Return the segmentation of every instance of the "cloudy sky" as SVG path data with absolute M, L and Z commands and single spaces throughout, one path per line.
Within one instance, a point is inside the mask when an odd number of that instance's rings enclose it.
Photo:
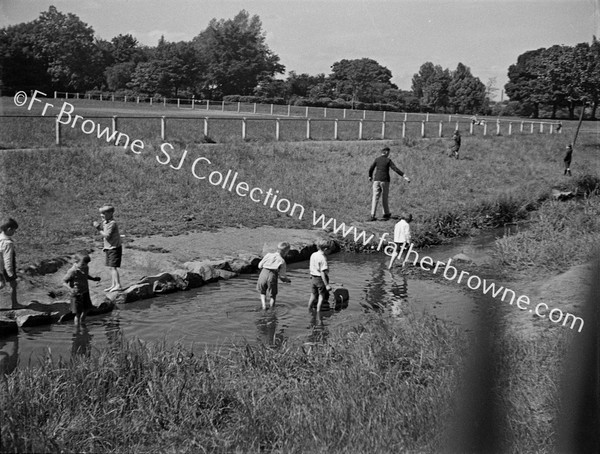
M 95 36 L 109 40 L 119 34 L 130 33 L 144 45 L 155 45 L 162 34 L 169 41 L 190 40 L 206 28 L 211 19 L 232 18 L 242 9 L 261 18 L 268 45 L 280 58 L 287 71 L 315 75 L 319 73 L 329 74 L 331 65 L 340 59 L 371 58 L 393 71 L 393 81 L 402 89 L 410 89 L 412 77 L 423 63 L 430 61 L 452 70 L 461 62 L 486 84 L 493 77 L 498 89 L 507 82 L 507 69 L 525 51 L 558 44 L 572 45 L 582 42 L 591 42 L 594 35 L 600 37 L 600 0 L 244 0 L 0 0 L 0 27 L 31 21 L 53 4 L 63 13 L 74 13 L 95 30 Z

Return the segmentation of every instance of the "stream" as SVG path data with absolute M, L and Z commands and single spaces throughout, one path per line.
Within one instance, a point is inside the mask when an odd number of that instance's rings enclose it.
M 277 344 L 286 339 L 299 338 L 308 343 L 324 341 L 332 328 L 360 323 L 364 318 L 365 311 L 381 306 L 400 316 L 408 310 L 416 315 L 427 313 L 459 325 L 469 330 L 478 307 L 479 292 L 471 291 L 459 284 L 444 284 L 431 280 L 406 276 L 398 266 L 388 271 L 389 258 L 382 253 L 360 254 L 342 252 L 329 256 L 330 278 L 334 288 L 342 285 L 349 291 L 350 299 L 346 307 L 340 310 L 323 312 L 317 315 L 308 311 L 307 304 L 310 293 L 308 261 L 288 265 L 288 276 L 292 280 L 291 284 L 280 283 L 277 304 L 274 309 L 263 311 L 256 288 L 258 273 L 248 274 L 183 292 L 179 292 L 120 306 L 111 313 L 87 318 L 85 327 L 78 329 L 71 323 L 58 324 L 20 329 L 18 334 L 0 339 L 0 373 L 37 364 L 50 353 L 54 359 L 68 359 L 72 356 L 108 347 L 117 348 L 123 340 L 164 341 L 169 344 L 177 342 L 194 349 L 217 348 L 231 342 Z M 420 255 L 443 261 L 459 253 L 465 253 L 478 264 L 487 259 L 495 239 L 503 233 L 502 229 L 483 232 L 478 236 L 455 241 L 451 244 L 418 251 Z

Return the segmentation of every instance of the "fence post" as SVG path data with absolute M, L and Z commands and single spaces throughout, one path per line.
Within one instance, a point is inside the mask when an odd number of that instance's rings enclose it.
M 553 133 L 553 128 L 554 124 L 552 123 L 551 122 L 550 127 L 549 134 L 552 135 Z
M 383 140 L 385 140 L 386 124 L 385 120 L 383 121 L 382 121 L 381 138 Z
M 179 110 L 180 106 L 180 100 L 181 99 L 177 98 L 177 107 Z
M 455 126 L 455 130 L 459 130 L 460 125 L 459 127 L 459 121 L 457 121 Z
M 385 123 L 386 119 L 386 111 L 383 111 L 382 118 L 382 119 Z
M 257 112 L 257 103 L 254 103 L 253 108 L 253 113 L 256 114 Z
M 191 101 L 191 109 L 194 110 L 195 106 L 195 98 L 192 98 Z
M 280 139 L 280 119 L 278 118 L 276 118 L 276 126 L 275 135 L 276 141 L 279 141 Z
M 443 137 L 443 123 L 441 120 L 439 123 L 439 136 L 440 138 Z
M 530 133 L 533 134 L 534 132 L 534 124 L 535 123 L 531 122 Z
M 426 120 L 424 121 L 429 122 L 429 112 L 427 112 L 426 115 Z
M 240 113 L 241 104 L 238 100 L 237 105 L 237 113 Z
M 311 139 L 311 119 L 309 118 L 307 118 L 306 127 L 306 139 Z
M 473 135 L 474 133 L 474 124 L 472 121 L 470 124 L 470 130 L 469 128 L 470 135 Z
M 405 111 L 404 116 L 404 121 L 407 121 L 407 115 L 408 115 Z
M 223 113 L 225 109 L 225 102 L 226 101 L 222 100 L 222 109 Z
M 423 121 L 421 123 L 421 137 L 424 138 L 425 138 L 425 123 L 427 122 Z
M 209 118 L 207 117 L 205 117 L 204 120 L 204 132 L 203 132 L 205 137 L 208 137 L 208 129 L 209 131 L 208 122 Z
M 124 103 L 127 103 L 127 97 L 125 94 L 124 99 Z
M 291 106 L 292 105 L 288 104 L 288 108 L 287 115 L 289 118 L 291 115 Z
M 166 140 L 166 120 L 165 116 L 162 116 L 161 119 L 161 138 L 163 141 Z
M 101 92 L 100 96 L 99 100 L 100 98 L 100 101 L 103 101 L 103 96 Z
M 486 136 L 487 134 L 487 122 L 484 122 L 483 125 L 483 135 Z
M 496 127 L 496 135 L 499 136 L 500 136 L 500 120 L 497 120 Z
M 114 92 L 111 96 L 111 101 L 114 102 L 115 101 Z
M 452 115 L 449 115 L 448 121 L 449 123 L 452 122 Z
M 521 121 L 520 128 L 520 132 L 523 133 L 524 131 L 524 121 Z
M 54 91 L 54 99 L 57 99 L 57 91 Z
M 242 120 L 242 139 L 245 140 L 246 138 L 246 125 L 247 127 L 246 121 L 246 117 L 243 117 Z
M 346 108 L 344 108 L 343 111 L 343 117 L 345 120 L 346 116 Z
M 359 122 L 359 135 L 358 139 L 361 140 L 363 139 L 363 119 L 360 119 Z
M 334 121 L 334 140 L 338 140 L 339 136 L 338 135 L 338 120 L 337 117 Z
M 544 123 L 542 122 L 540 122 L 540 133 L 543 133 L 544 127 Z
M 305 117 L 308 117 L 309 115 L 309 106 L 306 106 L 305 113 Z
M 324 118 L 328 117 L 327 116 L 327 107 L 324 107 Z
M 206 108 L 207 112 L 209 110 L 209 106 L 210 100 L 207 99 L 206 102 Z
M 404 120 L 402 123 L 402 138 L 405 138 L 406 136 L 406 123 Z
M 166 107 L 166 103 L 167 99 L 165 96 L 163 99 L 163 107 Z
M 512 122 L 509 122 L 508 133 L 508 135 L 512 135 Z
M 112 127 L 113 131 L 116 131 L 117 129 L 117 116 L 113 116 L 112 119 Z
M 79 94 L 77 91 L 76 95 L 76 99 L 79 99 Z M 113 101 L 114 99 L 114 94 L 113 96 Z
M 137 104 L 139 104 L 140 100 L 140 98 L 141 97 L 137 96 L 136 101 Z
M 366 119 L 366 111 L 364 108 L 363 113 L 363 119 Z
M 273 115 L 274 111 L 274 106 L 271 102 L 270 109 L 270 115 Z
M 55 134 L 55 141 L 56 145 L 61 145 L 61 129 L 59 120 L 59 116 L 57 114 L 55 125 L 56 123 Z

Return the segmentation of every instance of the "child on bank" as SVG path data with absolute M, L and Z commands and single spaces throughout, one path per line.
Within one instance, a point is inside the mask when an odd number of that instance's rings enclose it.
M 308 309 L 311 310 L 316 299 L 317 301 L 316 311 L 319 313 L 323 302 L 328 299 L 331 288 L 329 284 L 329 270 L 326 255 L 332 251 L 332 243 L 327 240 L 320 240 L 317 244 L 318 250 L 311 255 L 309 268 L 311 279 L 311 295 L 308 302 Z
M 259 263 L 257 268 L 261 269 L 257 284 L 257 289 L 260 294 L 263 311 L 267 309 L 266 299 L 267 291 L 270 295 L 270 308 L 273 308 L 276 302 L 276 297 L 278 293 L 278 279 L 286 283 L 292 282 L 286 275 L 286 263 L 284 259 L 290 249 L 289 243 L 285 242 L 281 242 L 278 246 L 278 252 L 267 253 Z
M 405 249 L 409 247 L 411 238 L 410 225 L 411 220 L 412 222 L 412 214 L 402 214 L 398 223 L 396 223 L 394 230 L 394 240 L 395 246 L 394 251 L 392 254 L 388 269 L 391 269 L 393 264 L 397 257 L 399 257 Z
M 90 261 L 89 255 L 85 253 L 76 253 L 73 258 L 73 266 L 67 272 L 63 280 L 63 285 L 70 289 L 71 303 L 71 310 L 75 315 L 75 324 L 79 326 L 84 323 L 85 316 L 92 306 L 89 290 L 88 280 L 100 281 L 100 277 L 93 277 L 89 275 L 88 265 Z
M 114 219 L 114 206 L 107 205 L 99 208 L 102 220 L 102 224 L 94 220 L 93 225 L 99 232 L 103 239 L 103 250 L 106 256 L 106 265 L 109 269 L 111 273 L 111 286 L 103 291 L 107 292 L 122 291 L 118 268 L 120 268 L 122 256 L 122 248 L 121 239 L 116 221 Z
M 18 228 L 18 224 L 13 218 L 9 218 L 0 225 L 0 289 L 5 287 L 7 283 L 10 287 L 11 308 L 16 310 L 19 306 L 17 299 L 17 277 L 16 256 L 14 244 L 12 237 Z

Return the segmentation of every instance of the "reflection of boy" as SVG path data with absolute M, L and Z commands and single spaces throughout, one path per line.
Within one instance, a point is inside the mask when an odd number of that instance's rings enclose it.
M 263 311 L 267 309 L 266 302 L 266 295 L 268 291 L 270 295 L 270 307 L 273 308 L 275 304 L 278 291 L 278 277 L 283 282 L 290 283 L 291 281 L 286 274 L 286 263 L 284 258 L 290 250 L 290 246 L 288 242 L 283 242 L 278 245 L 278 251 L 266 254 L 257 266 L 261 271 L 257 284 L 257 290 L 260 292 Z
M 111 287 L 104 290 L 107 292 L 118 291 L 122 290 L 120 280 L 118 269 L 121 265 L 122 251 L 121 239 L 116 221 L 113 219 L 115 208 L 107 204 L 99 209 L 103 222 L 99 223 L 95 220 L 93 224 L 103 238 L 103 249 L 106 255 L 106 266 L 110 269 L 111 275 Z
M 2 288 L 8 283 L 10 287 L 11 297 L 11 308 L 16 309 L 19 307 L 17 299 L 17 277 L 16 256 L 14 244 L 12 237 L 18 228 L 18 223 L 13 219 L 9 217 L 0 227 L 0 288 Z
M 77 253 L 74 257 L 74 261 L 73 265 L 67 272 L 63 279 L 64 285 L 70 289 L 71 297 L 71 312 L 75 314 L 75 324 L 78 325 L 82 324 L 88 311 L 92 308 L 92 304 L 89 291 L 88 280 L 100 281 L 100 277 L 93 277 L 89 275 L 88 263 L 91 261 L 89 255 L 82 253 Z
M 311 255 L 309 269 L 310 269 L 311 283 L 311 295 L 308 302 L 308 308 L 311 309 L 316 299 L 317 303 L 316 311 L 319 312 L 324 301 L 328 299 L 331 288 L 329 284 L 329 270 L 326 255 L 331 251 L 332 247 L 331 242 L 326 240 L 322 240 L 317 243 L 318 250 Z
M 398 256 L 402 254 L 403 250 L 410 244 L 411 236 L 409 223 L 412 221 L 412 214 L 402 214 L 399 222 L 395 224 L 394 235 L 394 239 L 395 247 L 389 264 L 388 269 L 392 268 L 393 263 Z

